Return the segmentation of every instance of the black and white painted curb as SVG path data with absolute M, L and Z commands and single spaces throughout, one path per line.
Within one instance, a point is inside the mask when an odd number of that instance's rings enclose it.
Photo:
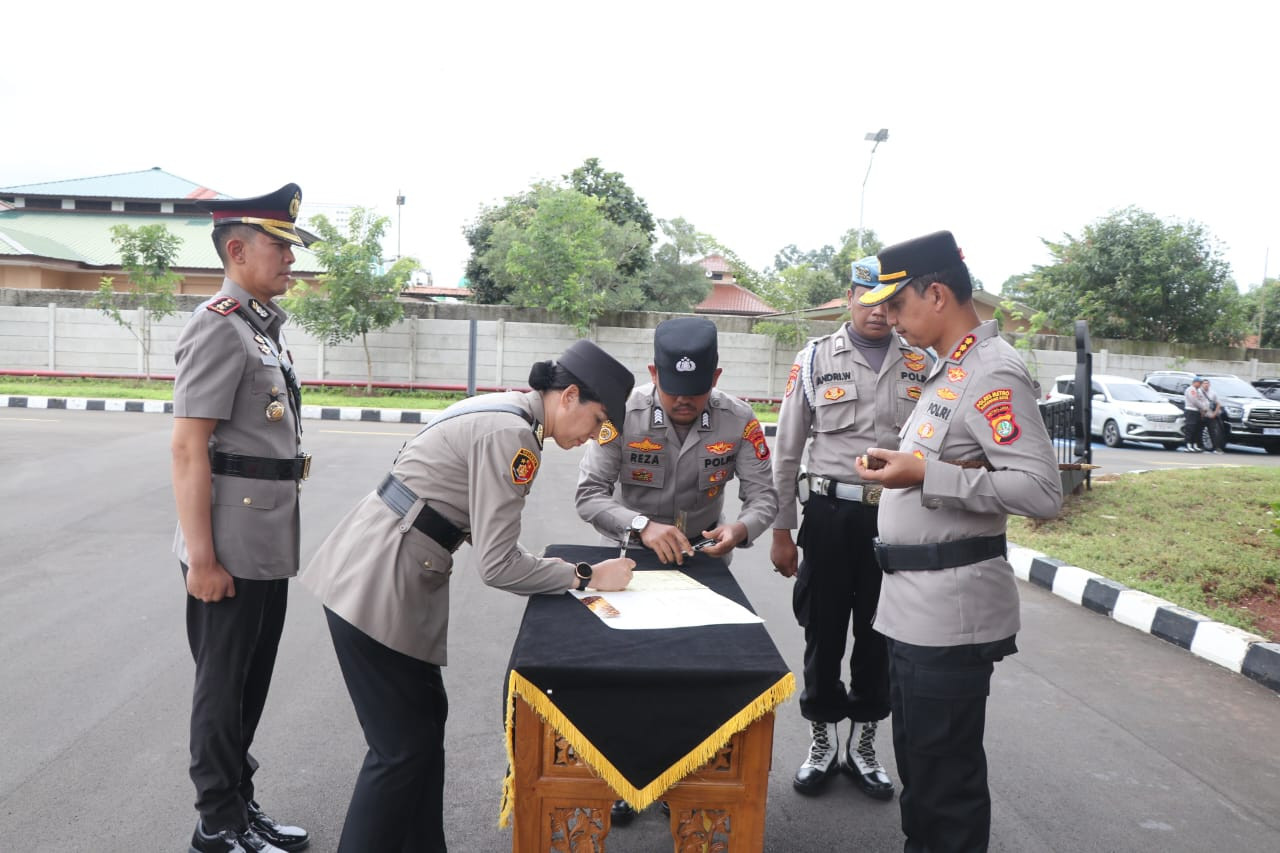
M 172 414 L 173 408 L 171 401 L 40 397 L 36 396 L 0 396 L 0 407 L 45 409 L 161 413 Z M 436 410 L 409 410 L 351 407 L 334 407 L 310 405 L 302 405 L 302 419 L 390 423 L 427 424 Z M 776 425 L 766 424 L 765 429 L 766 435 L 773 436 L 776 432 Z
M 1030 549 L 1010 544 L 1009 559 L 1017 576 L 1074 603 L 1183 648 L 1204 659 L 1244 675 L 1280 694 L 1280 644 L 1267 642 L 1265 638 L 1222 623 L 1140 591 L 1132 589 L 1089 570 L 1067 564 Z M 120 412 L 173 413 L 172 401 L 41 397 L 31 396 L 0 396 L 0 407 Z M 429 423 L 433 411 L 303 405 L 303 419 L 413 424 Z M 766 435 L 776 434 L 776 425 L 765 425 Z
M 1280 644 L 1270 643 L 1262 637 L 1216 621 L 1144 592 L 1132 589 L 1096 573 L 1046 556 L 1034 550 L 1009 544 L 1009 560 L 1019 578 L 1044 588 L 1065 599 L 1183 648 L 1204 659 L 1246 676 L 1280 693 Z

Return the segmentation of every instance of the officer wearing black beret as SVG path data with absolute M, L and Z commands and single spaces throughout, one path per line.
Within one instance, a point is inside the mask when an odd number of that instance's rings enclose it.
M 634 561 L 619 556 L 590 566 L 533 555 L 519 545 L 522 510 L 541 466 L 544 438 L 568 450 L 593 440 L 607 418 L 620 418 L 634 380 L 631 371 L 589 340 L 575 342 L 556 360 L 535 363 L 529 374 L 530 391 L 492 394 L 455 403 L 405 444 L 389 472 L 335 527 L 302 573 L 299 581 L 322 600 L 338 662 L 368 746 L 343 826 L 338 852 L 411 851 L 442 853 L 447 849 L 442 810 L 445 786 L 444 735 L 449 703 L 440 671 L 447 662 L 447 631 L 450 618 L 449 588 L 456 550 L 469 541 L 483 582 L 516 594 L 560 594 L 571 589 L 622 590 L 630 582 Z
M 899 800 L 907 853 L 988 850 L 990 823 L 990 797 L 984 748 L 985 712 L 994 663 L 1017 651 L 1015 638 L 1020 626 L 1017 585 L 1006 555 L 1006 514 L 1043 518 L 1056 516 L 1063 500 L 1055 453 L 1043 423 L 1029 373 L 1014 349 L 999 337 L 995 321 L 980 322 L 973 304 L 971 277 L 951 232 L 941 231 L 884 248 L 879 254 L 879 286 L 857 298 L 865 306 L 884 305 L 889 323 L 914 347 L 932 348 L 938 355 L 896 449 L 870 448 L 866 454 L 886 464 L 874 469 L 858 458 L 858 475 L 883 485 L 875 556 L 884 574 L 874 627 L 888 639 L 894 750 L 903 791 Z M 960 467 L 952 461 L 985 461 L 982 467 Z
M 296 184 L 288 184 L 271 194 L 249 199 L 216 199 L 199 202 L 213 217 L 213 241 L 226 273 L 220 292 L 195 311 L 176 341 L 172 474 L 179 521 L 174 544 L 185 577 L 187 634 L 196 669 L 190 732 L 191 773 L 199 818 L 189 848 L 198 853 L 299 850 L 310 843 L 306 830 L 274 821 L 257 804 L 253 779 L 258 763 L 248 751 L 263 711 L 285 617 L 288 580 L 299 568 L 299 494 L 311 460 L 301 450 L 300 389 L 281 329 L 288 316 L 272 301 L 289 289 L 295 248 L 307 245 L 313 238 L 295 226 L 302 193 Z

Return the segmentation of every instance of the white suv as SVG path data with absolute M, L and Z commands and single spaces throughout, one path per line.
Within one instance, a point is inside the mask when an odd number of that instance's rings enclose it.
M 1141 381 L 1131 378 L 1096 373 L 1092 378 L 1091 433 L 1101 437 L 1108 447 L 1121 447 L 1126 440 L 1163 443 L 1167 449 L 1175 449 L 1186 441 L 1183 432 L 1184 418 L 1182 412 L 1159 393 Z M 1071 398 L 1074 394 L 1074 376 L 1069 374 L 1056 377 L 1049 400 Z

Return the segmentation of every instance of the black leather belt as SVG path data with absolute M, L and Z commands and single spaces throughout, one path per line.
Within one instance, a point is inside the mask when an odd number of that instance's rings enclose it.
M 979 537 L 919 545 L 888 545 L 876 538 L 873 542 L 876 558 L 881 570 L 888 574 L 900 571 L 922 571 L 937 570 L 967 565 L 998 557 L 1005 557 L 1007 553 L 1006 535 Z
M 308 478 L 311 462 L 311 454 L 303 454 L 291 459 L 279 459 L 249 456 L 215 451 L 211 455 L 211 469 L 214 474 L 266 480 L 304 480 Z
M 424 503 L 413 522 L 413 526 L 451 552 L 456 551 L 465 540 L 467 534 L 439 513 Z M 390 509 L 403 519 L 420 498 L 393 474 L 388 473 L 378 488 L 376 493 Z

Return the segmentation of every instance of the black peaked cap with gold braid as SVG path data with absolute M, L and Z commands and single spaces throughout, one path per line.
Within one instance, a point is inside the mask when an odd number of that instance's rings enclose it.
M 866 306 L 879 305 L 892 297 L 914 278 L 921 275 L 959 268 L 965 269 L 964 256 L 950 231 L 940 231 L 904 241 L 882 249 L 877 256 L 879 263 L 879 286 L 857 298 L 859 303 Z
M 247 225 L 268 235 L 288 242 L 294 245 L 306 247 L 320 239 L 295 225 L 301 202 L 301 189 L 296 183 L 289 183 L 274 192 L 254 198 L 242 199 L 209 199 L 196 202 L 198 206 L 212 214 L 215 228 L 235 224 Z

